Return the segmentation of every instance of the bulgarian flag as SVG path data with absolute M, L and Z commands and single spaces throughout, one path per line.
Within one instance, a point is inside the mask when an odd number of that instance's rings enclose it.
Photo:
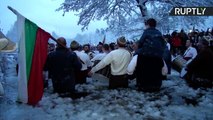
M 36 105 L 41 99 L 43 95 L 43 67 L 45 63 L 47 56 L 48 50 L 47 52 L 48 46 L 48 40 L 51 36 L 51 35 L 40 28 L 35 24 L 18 13 L 18 12 L 11 8 L 13 11 L 17 16 L 17 21 L 19 44 L 18 63 L 19 67 L 18 78 L 18 101 L 23 103 L 27 103 L 31 105 Z

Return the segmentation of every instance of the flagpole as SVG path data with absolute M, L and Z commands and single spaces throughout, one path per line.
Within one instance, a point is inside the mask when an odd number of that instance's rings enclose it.
M 8 6 L 8 9 L 12 11 L 15 15 L 19 15 L 17 14 L 22 15 L 19 13 L 14 9 L 12 7 Z
M 51 35 L 50 34 L 50 38 L 54 41 L 59 44 L 63 47 L 67 49 L 68 49 L 65 45 L 58 41 L 57 40 L 56 38 L 55 38 Z M 8 9 L 12 11 L 15 15 L 20 15 L 24 17 L 25 18 L 24 16 L 19 13 L 19 12 L 12 8 L 13 7 L 8 6 Z M 39 26 L 39 28 L 40 28 L 40 27 Z
M 65 46 L 67 45 L 65 45 L 59 41 L 58 42 L 56 38 L 55 38 L 51 35 L 50 34 L 50 38 L 58 44 L 67 49 L 68 50 L 70 49 Z M 20 15 L 23 16 L 21 14 L 11 7 L 9 6 L 8 5 L 8 9 L 12 11 L 15 15 Z M 86 64 L 82 61 L 79 57 L 79 59 L 82 64 Z M 25 18 L 24 15 L 23 17 Z M 40 28 L 40 27 L 39 26 L 39 28 Z

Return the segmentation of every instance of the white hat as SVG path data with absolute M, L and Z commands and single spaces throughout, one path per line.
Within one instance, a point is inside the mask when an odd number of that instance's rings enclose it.
M 125 46 L 126 44 L 126 40 L 124 36 L 120 37 L 117 39 L 117 44 L 122 45 L 120 46 Z
M 16 50 L 16 44 L 13 42 L 5 38 L 0 38 L 0 52 L 12 52 Z

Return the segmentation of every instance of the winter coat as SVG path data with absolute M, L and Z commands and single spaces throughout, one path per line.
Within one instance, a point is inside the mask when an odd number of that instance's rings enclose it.
M 138 84 L 139 90 L 141 90 L 147 92 L 152 92 L 159 91 L 162 84 L 162 78 L 163 80 L 162 73 L 162 67 L 164 66 L 164 62 L 163 62 L 162 58 L 157 57 L 149 56 L 138 55 L 136 70 L 136 79 Z
M 67 92 L 73 92 L 75 88 L 75 76 L 74 72 L 81 69 L 82 66 L 77 56 L 74 52 L 71 52 L 64 48 L 57 48 L 56 51 L 50 53 L 47 58 L 46 64 L 44 69 L 50 72 L 53 84 L 54 92 L 62 93 Z
M 213 53 L 210 48 L 205 48 L 207 49 L 202 50 L 187 66 L 187 76 L 188 81 L 193 82 L 193 85 L 197 84 L 195 85 L 198 87 L 212 87 L 213 77 Z M 202 80 L 196 81 L 198 80 L 197 78 L 205 80 L 205 81 L 202 82 Z
M 189 39 L 186 33 L 182 32 L 181 34 L 180 32 L 180 37 L 182 46 L 185 46 L 187 40 Z
M 164 40 L 160 31 L 152 27 L 147 29 L 146 29 L 141 37 L 139 41 L 138 48 L 139 48 L 137 52 L 135 53 L 141 54 L 147 56 L 153 56 L 162 57 L 164 52 L 164 47 L 165 49 L 166 44 Z

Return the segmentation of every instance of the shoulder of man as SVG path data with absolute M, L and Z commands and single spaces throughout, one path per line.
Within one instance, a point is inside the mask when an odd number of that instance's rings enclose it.
M 157 36 L 162 36 L 162 34 L 158 29 L 154 28 L 150 29 L 146 29 L 148 30 L 144 31 L 144 35 L 146 35 L 152 37 L 157 37 L 155 36 L 159 37 Z
M 155 29 L 155 33 L 159 35 L 160 36 L 162 36 L 162 33 L 157 29 Z
M 77 54 L 75 52 L 69 51 L 68 50 L 67 55 L 70 57 L 77 57 Z
M 81 52 L 79 58 L 80 56 L 83 57 L 85 58 L 83 59 L 87 58 L 85 59 L 89 59 L 89 55 L 83 52 Z
M 53 52 L 48 53 L 48 57 L 53 57 L 58 53 L 55 51 L 51 51 Z
M 191 47 L 189 48 L 195 51 L 197 51 L 195 47 Z
M 81 52 L 81 55 L 88 56 L 88 54 L 84 52 Z

